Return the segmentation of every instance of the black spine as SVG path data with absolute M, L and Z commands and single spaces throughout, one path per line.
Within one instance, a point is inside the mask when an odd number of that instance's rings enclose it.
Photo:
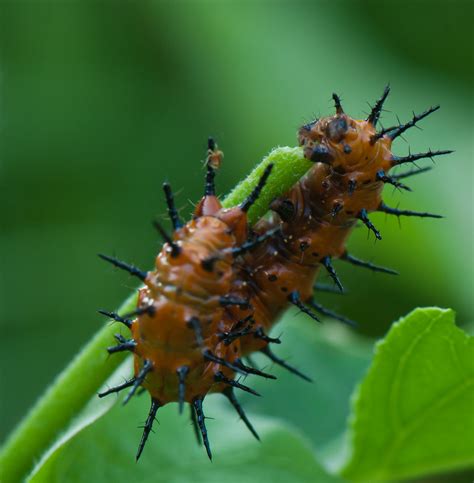
M 369 230 L 373 232 L 376 238 L 377 239 L 381 241 L 382 237 L 380 233 L 369 219 L 366 209 L 362 209 L 359 214 L 358 218 L 362 221 Z
M 222 393 L 227 397 L 229 401 L 235 409 L 244 423 L 252 434 L 257 440 L 260 440 L 259 436 L 247 417 L 242 407 L 235 396 L 234 392 L 232 387 L 229 387 Z
M 309 316 L 314 320 L 318 322 L 320 322 L 320 320 L 314 312 L 312 311 L 307 307 L 305 305 L 301 300 L 300 295 L 298 291 L 294 291 L 289 294 L 288 299 L 289 302 L 294 305 L 302 312 Z
M 375 127 L 380 117 L 383 107 L 384 103 L 388 96 L 390 92 L 390 87 L 388 84 L 384 89 L 382 96 L 377 100 L 370 113 L 366 121 L 370 123 Z
M 144 381 L 147 375 L 153 368 L 152 362 L 148 360 L 144 360 L 143 366 L 136 377 L 133 385 L 131 389 L 125 398 L 123 402 L 124 405 L 128 403 L 131 398 L 135 393 L 139 387 Z
M 264 354 L 275 363 L 279 365 L 287 370 L 291 373 L 299 377 L 308 382 L 313 382 L 313 380 L 292 366 L 288 364 L 282 359 L 278 357 L 270 350 L 268 346 L 260 351 Z
M 264 187 L 271 172 L 273 168 L 273 164 L 266 165 L 266 167 L 256 186 L 250 194 L 240 205 L 241 211 L 247 212 L 256 201 L 260 195 L 261 192 Z
M 347 252 L 345 252 L 340 259 L 348 262 L 356 266 L 366 268 L 376 272 L 387 273 L 387 274 L 398 275 L 398 272 L 392 269 L 372 264 L 372 263 L 357 258 Z
M 331 259 L 328 255 L 321 260 L 321 262 L 326 269 L 330 276 L 338 287 L 341 292 L 345 291 L 344 290 L 344 289 L 331 262 Z
M 399 216 L 409 216 L 427 218 L 443 218 L 443 216 L 426 212 L 419 212 L 408 210 L 401 210 L 394 208 L 389 207 L 383 203 L 381 203 L 378 210 L 379 211 L 392 215 Z
M 138 461 L 141 455 L 150 433 L 152 429 L 153 424 L 155 420 L 156 414 L 160 406 L 158 401 L 154 399 L 151 400 L 151 405 L 149 413 L 147 419 L 145 423 L 143 434 L 141 439 L 139 445 L 136 456 L 136 461 Z
M 168 209 L 168 214 L 171 220 L 173 228 L 175 231 L 179 229 L 183 226 L 183 222 L 181 221 L 177 210 L 175 205 L 174 198 L 171 187 L 168 183 L 163 183 L 163 188 L 165 195 L 167 205 Z
M 201 434 L 204 445 L 206 449 L 207 454 L 210 460 L 212 460 L 212 455 L 210 446 L 208 438 L 207 429 L 205 423 L 205 417 L 203 411 L 202 405 L 203 399 L 201 398 L 197 398 L 193 400 L 193 405 L 196 413 L 197 421 Z
M 339 321 L 352 327 L 357 328 L 358 324 L 354 321 L 327 308 L 313 300 L 307 302 L 310 306 L 320 313 L 326 316 Z
M 184 404 L 185 400 L 185 379 L 189 372 L 189 366 L 182 366 L 177 369 L 178 381 L 178 395 L 179 413 L 182 414 Z

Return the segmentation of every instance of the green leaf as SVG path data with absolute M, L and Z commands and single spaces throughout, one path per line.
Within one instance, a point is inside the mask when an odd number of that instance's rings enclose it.
M 108 323 L 91 340 L 59 376 L 8 439 L 0 453 L 0 482 L 20 481 L 22 477 L 30 471 L 34 463 L 55 441 L 56 437 L 68 427 L 71 421 L 85 406 L 98 389 L 125 359 L 124 355 L 118 354 L 113 357 L 108 357 L 104 349 L 114 341 L 113 334 L 118 331 L 116 325 Z M 132 294 L 120 307 L 119 312 L 124 313 L 131 311 L 136 305 L 136 294 Z
M 337 322 L 327 320 L 322 324 L 318 324 L 304 314 L 295 315 L 296 310 L 292 309 L 288 311 L 271 333 L 275 336 L 280 336 L 281 345 L 273 345 L 272 350 L 275 354 L 313 379 L 314 383 L 309 383 L 294 375 L 277 365 L 269 366 L 269 360 L 265 356 L 255 357 L 258 367 L 267 367 L 271 373 L 277 376 L 277 381 L 270 381 L 259 378 L 248 383 L 265 397 L 256 398 L 246 395 L 241 398 L 249 409 L 261 415 L 283 418 L 298 428 L 310 438 L 319 458 L 328 442 L 345 432 L 350 409 L 350 395 L 367 370 L 372 356 L 372 345 L 370 340 L 359 336 L 354 329 L 346 327 Z
M 474 465 L 474 340 L 454 325 L 454 311 L 435 308 L 417 309 L 393 325 L 385 339 L 377 345 L 372 366 L 355 394 L 353 406 L 352 431 L 353 454 L 341 474 L 352 480 L 363 481 L 378 481 L 408 478 L 464 468 Z
M 94 481 L 174 483 L 189 481 L 207 483 L 229 481 L 248 483 L 268 481 L 285 483 L 289 481 L 297 483 L 335 483 L 342 480 L 326 473 L 316 461 L 311 448 L 305 440 L 293 430 L 274 420 L 250 416 L 262 439 L 261 444 L 243 430 L 236 414 L 220 406 L 226 401 L 216 396 L 206 399 L 206 421 L 213 450 L 214 458 L 212 464 L 208 459 L 202 446 L 198 446 L 188 418 L 177 415 L 177 405 L 168 405 L 159 411 L 153 433 L 138 464 L 134 457 L 142 430 L 138 427 L 145 418 L 148 411 L 149 398 L 143 397 L 124 407 L 117 405 L 97 423 L 86 428 L 61 447 L 37 468 L 28 480 L 33 483 L 75 482 Z
M 94 395 L 82 410 L 74 418 L 67 427 L 42 456 L 38 463 L 35 466 L 34 473 L 42 467 L 46 462 L 50 462 L 57 458 L 61 453 L 62 448 L 72 439 L 83 430 L 94 423 L 108 412 L 117 402 L 117 398 L 112 397 L 100 398 Z M 101 388 L 99 392 L 118 385 L 128 378 L 132 372 L 132 358 L 127 358 Z

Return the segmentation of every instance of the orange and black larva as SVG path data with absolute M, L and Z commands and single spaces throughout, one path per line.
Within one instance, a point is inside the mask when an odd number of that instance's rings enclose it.
M 185 401 L 191 403 L 193 420 L 198 426 L 209 457 L 211 453 L 202 408 L 203 399 L 209 392 L 222 392 L 230 401 L 254 435 L 258 437 L 232 392 L 234 387 L 256 394 L 253 390 L 234 380 L 235 374 L 253 374 L 268 378 L 275 377 L 243 364 L 241 359 L 239 338 L 233 336 L 232 328 L 239 324 L 239 319 L 230 319 L 228 308 L 233 307 L 242 312 L 250 307 L 249 301 L 232 293 L 235 276 L 234 259 L 263 242 L 272 232 L 248 241 L 247 211 L 257 199 L 272 169 L 271 165 L 266 169 L 252 193 L 238 207 L 223 209 L 214 192 L 214 167 L 208 162 L 205 193 L 194 212 L 193 219 L 185 224 L 180 221 L 169 185 L 165 183 L 164 189 L 174 232 L 172 237 L 156 222 L 156 226 L 166 243 L 156 258 L 154 271 L 145 272 L 109 256 L 99 255 L 105 260 L 139 278 L 146 286 L 139 291 L 137 311 L 123 318 L 112 312 L 100 312 L 124 324 L 131 330 L 132 338 L 127 339 L 117 334 L 118 345 L 108 348 L 109 353 L 131 351 L 134 355 L 134 377 L 121 385 L 103 392 L 100 397 L 130 388 L 124 402 L 128 402 L 141 385 L 151 394 L 151 407 L 137 454 L 138 459 L 150 432 L 158 408 L 170 402 L 178 402 L 181 412 Z M 210 152 L 217 149 L 210 139 Z
M 205 196 L 197 208 L 194 219 L 183 226 L 179 221 L 169 187 L 165 187 L 170 215 L 175 231 L 158 257 L 155 271 L 146 273 L 107 257 L 109 261 L 144 280 L 147 287 L 141 291 L 136 321 L 125 320 L 113 314 L 106 314 L 130 326 L 134 337 L 129 341 L 120 338 L 119 345 L 109 351 L 132 350 L 135 354 L 135 378 L 103 395 L 131 386 L 131 396 L 141 384 L 152 395 L 152 405 L 137 456 L 141 453 L 159 406 L 171 401 L 191 402 L 194 408 L 192 414 L 202 434 L 209 456 L 210 452 L 202 409 L 202 399 L 209 392 L 222 392 L 227 395 L 251 431 L 256 434 L 231 391 L 233 387 L 250 390 L 233 380 L 236 373 L 267 375 L 242 363 L 241 358 L 260 350 L 272 360 L 305 379 L 309 378 L 277 357 L 269 348 L 269 343 L 280 343 L 266 335 L 287 307 L 293 305 L 318 321 L 315 311 L 351 324 L 350 320 L 324 308 L 313 299 L 314 284 L 321 267 L 325 268 L 341 291 L 343 287 L 330 260 L 336 258 L 377 271 L 397 273 L 358 259 L 346 252 L 346 241 L 357 222 L 361 221 L 381 240 L 380 234 L 368 217 L 369 212 L 380 211 L 401 216 L 439 217 L 435 215 L 389 208 L 382 202 L 381 193 L 386 183 L 408 190 L 399 180 L 423 172 L 424 168 L 397 175 L 387 174 L 394 166 L 450 152 L 441 150 L 398 158 L 391 153 L 391 141 L 438 108 L 430 109 L 407 123 L 377 132 L 376 125 L 389 91 L 387 87 L 366 120 L 354 120 L 344 113 L 338 97 L 334 95 L 336 115 L 313 121 L 299 129 L 299 141 L 307 158 L 315 162 L 314 166 L 291 190 L 271 203 L 272 218 L 260 220 L 249 233 L 244 211 L 257 196 L 265 180 L 241 207 L 222 211 L 213 191 L 214 170 L 208 161 L 208 179 Z M 217 232 L 210 230 L 203 218 L 212 218 Z M 165 349 L 174 343 L 180 350 L 167 353 Z M 209 158 L 218 149 L 210 142 Z M 227 297 L 228 303 L 222 308 L 220 297 Z M 225 277 L 226 284 L 217 283 L 218 277 Z M 218 166 L 223 155 L 216 155 Z M 162 350 L 162 357 L 154 357 Z
M 272 202 L 271 207 L 274 213 L 270 219 L 262 219 L 253 229 L 255 237 L 279 227 L 279 231 L 245 255 L 244 263 L 236 266 L 239 271 L 237 293 L 251 302 L 254 325 L 251 334 L 245 335 L 240 339 L 242 356 L 261 351 L 277 363 L 283 364 L 270 350 L 267 341 L 253 336 L 260 331 L 268 332 L 284 310 L 291 304 L 318 321 L 317 312 L 350 324 L 350 320 L 324 308 L 314 300 L 313 293 L 316 279 L 321 268 L 325 268 L 341 292 L 342 285 L 332 264 L 332 259 L 339 259 L 371 270 L 395 274 L 396 272 L 358 259 L 347 252 L 346 241 L 357 222 L 361 221 L 381 240 L 381 236 L 367 215 L 375 210 L 399 216 L 440 217 L 429 213 L 400 210 L 388 207 L 382 200 L 381 194 L 386 183 L 408 191 L 410 189 L 398 180 L 427 170 L 421 169 L 398 175 L 389 175 L 390 168 L 421 159 L 449 153 L 452 151 L 434 151 L 403 157 L 394 156 L 391 151 L 392 141 L 439 107 L 434 107 L 419 115 L 415 115 L 410 122 L 376 132 L 376 125 L 389 90 L 387 86 L 366 120 L 355 120 L 344 113 L 338 95 L 333 95 L 337 114 L 311 122 L 299 130 L 299 142 L 303 147 L 305 157 L 316 163 L 287 193 Z M 286 365 L 289 370 L 305 378 L 299 371 Z

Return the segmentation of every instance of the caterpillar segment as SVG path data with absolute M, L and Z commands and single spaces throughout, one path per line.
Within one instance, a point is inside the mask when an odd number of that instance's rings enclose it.
M 306 158 L 314 162 L 314 166 L 286 193 L 273 201 L 270 207 L 274 214 L 268 219 L 260 220 L 253 228 L 255 238 L 279 227 L 279 231 L 246 255 L 239 274 L 239 293 L 246 293 L 253 307 L 254 330 L 268 333 L 288 306 L 293 305 L 317 322 L 321 314 L 355 326 L 353 321 L 320 305 L 314 294 L 315 282 L 321 270 L 326 271 L 339 291 L 344 291 L 332 260 L 339 259 L 356 266 L 396 276 L 397 271 L 361 260 L 347 252 L 347 241 L 358 222 L 362 221 L 378 240 L 383 236 L 369 218 L 369 214 L 376 211 L 399 216 L 440 217 L 431 213 L 397 209 L 386 206 L 382 198 L 382 192 L 386 183 L 408 192 L 409 188 L 398 180 L 427 171 L 425 167 L 395 175 L 389 174 L 392 168 L 421 159 L 450 154 L 449 150 L 433 151 L 401 157 L 392 153 L 392 142 L 407 130 L 437 110 L 438 106 L 431 108 L 419 115 L 414 115 L 409 122 L 378 131 L 376 127 L 390 90 L 388 85 L 365 120 L 355 120 L 345 113 L 340 98 L 334 94 L 335 115 L 318 119 L 301 127 L 298 133 L 298 139 Z M 241 339 L 241 352 L 245 356 L 257 351 L 268 352 L 268 342 L 245 333 Z
M 236 274 L 234 268 L 235 259 L 266 240 L 270 233 L 253 240 L 248 239 L 247 211 L 257 199 L 271 172 L 272 165 L 268 166 L 252 193 L 239 206 L 224 210 L 215 194 L 214 181 L 215 169 L 209 161 L 206 174 L 205 194 L 196 207 L 192 219 L 185 224 L 180 220 L 169 183 L 164 184 L 165 197 L 174 232 L 170 236 L 158 222 L 154 223 L 165 242 L 155 261 L 155 268 L 148 272 L 106 255 L 99 255 L 102 259 L 140 279 L 145 285 L 139 290 L 137 310 L 125 316 L 105 311 L 101 313 L 123 324 L 130 329 L 131 338 L 116 335 L 118 344 L 107 349 L 109 353 L 128 351 L 134 356 L 134 377 L 122 384 L 101 393 L 100 397 L 127 389 L 124 404 L 142 387 L 151 395 L 151 406 L 137 454 L 137 460 L 141 455 L 159 408 L 171 402 L 177 402 L 181 413 L 186 402 L 192 406 L 193 417 L 209 457 L 212 458 L 203 409 L 203 400 L 208 393 L 220 393 L 225 395 L 254 435 L 255 430 L 246 417 L 234 393 L 236 389 L 257 395 L 254 390 L 236 380 L 237 376 L 255 375 L 275 379 L 271 375 L 244 364 L 241 358 L 240 341 L 232 330 L 252 307 L 250 301 L 233 291 Z M 229 308 L 243 317 L 232 318 Z M 209 150 L 218 149 L 215 144 L 209 143 Z
M 338 260 L 376 272 L 395 275 L 397 271 L 359 259 L 347 251 L 347 243 L 353 229 L 361 222 L 380 241 L 383 236 L 369 217 L 372 212 L 383 212 L 390 215 L 439 218 L 440 215 L 388 207 L 381 195 L 386 184 L 407 193 L 411 188 L 399 181 L 424 172 L 431 168 L 418 168 L 396 174 L 390 173 L 393 168 L 420 160 L 451 153 L 444 150 L 397 156 L 392 151 L 393 141 L 439 108 L 433 107 L 402 124 L 379 130 L 377 126 L 390 90 L 387 86 L 365 120 L 356 120 L 345 113 L 340 98 L 333 94 L 336 114 L 315 120 L 299 128 L 298 139 L 306 158 L 314 162 L 314 166 L 286 193 L 271 202 L 271 214 L 249 229 L 246 213 L 258 197 L 271 173 L 272 165 L 268 166 L 252 193 L 237 207 L 224 210 L 214 192 L 215 169 L 221 165 L 222 155 L 212 138 L 208 143 L 205 192 L 188 223 L 181 221 L 169 183 L 163 186 L 174 234 L 168 235 L 159 223 L 154 223 L 165 243 L 156 259 L 155 268 L 149 273 L 103 254 L 104 259 L 143 281 L 145 286 L 140 290 L 138 306 L 134 313 L 122 317 L 112 312 L 100 312 L 131 329 L 131 338 L 117 337 L 118 344 L 108 349 L 110 353 L 129 351 L 134 354 L 134 378 L 104 392 L 101 396 L 128 389 L 125 402 L 142 387 L 150 393 L 152 402 L 137 455 L 141 454 L 159 407 L 175 401 L 181 413 L 186 402 L 191 406 L 191 416 L 198 441 L 202 441 L 209 457 L 212 458 L 202 402 L 208 393 L 221 393 L 227 398 L 254 436 L 258 436 L 235 396 L 237 390 L 259 395 L 238 378 L 252 374 L 267 378 L 275 378 L 254 365 L 251 356 L 258 351 L 271 361 L 307 381 L 312 378 L 273 353 L 273 346 L 281 343 L 280 339 L 269 335 L 272 328 L 286 309 L 292 306 L 318 323 L 322 315 L 355 327 L 354 321 L 323 306 L 317 300 L 318 291 L 344 293 L 344 288 L 333 261 Z M 333 280 L 334 286 L 317 284 L 317 279 L 322 270 Z

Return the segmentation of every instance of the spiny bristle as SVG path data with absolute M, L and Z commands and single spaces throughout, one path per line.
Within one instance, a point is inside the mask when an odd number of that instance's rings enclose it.
M 326 269 L 330 276 L 338 287 L 342 293 L 344 290 L 342 285 L 333 266 L 332 267 L 331 259 L 328 255 L 321 260 L 321 262 Z
M 298 291 L 292 291 L 289 295 L 288 297 L 288 301 L 292 304 L 296 306 L 299 310 L 309 316 L 314 320 L 318 322 L 321 322 L 317 315 L 307 307 L 304 304 L 301 300 L 300 295 Z
M 179 413 L 182 414 L 184 404 L 185 400 L 185 379 L 189 372 L 189 367 L 187 366 L 181 366 L 176 370 L 178 377 L 178 395 Z
M 197 398 L 193 400 L 193 405 L 196 413 L 198 426 L 201 432 L 203 442 L 206 449 L 207 454 L 210 460 L 212 460 L 212 455 L 207 433 L 207 429 L 205 423 L 205 417 L 203 411 L 202 405 L 203 399 L 201 398 Z
M 377 100 L 370 113 L 366 121 L 370 123 L 375 127 L 380 117 L 382 111 L 383 105 L 389 94 L 390 90 L 390 86 L 386 85 L 383 92 L 382 96 Z
M 358 324 L 354 321 L 329 309 L 318 303 L 312 299 L 306 303 L 317 311 L 326 316 L 344 323 L 352 327 L 357 328 Z
M 367 211 L 366 209 L 362 209 L 359 214 L 358 218 L 362 221 L 369 230 L 373 232 L 376 238 L 377 239 L 381 241 L 382 237 L 380 233 L 373 224 L 368 217 Z
M 205 185 L 204 196 L 215 196 L 215 174 L 216 174 L 214 169 L 208 162 L 207 166 L 206 179 Z
M 232 255 L 236 256 L 240 255 L 254 248 L 268 239 L 274 237 L 277 233 L 281 232 L 281 227 L 276 227 L 262 234 L 251 240 L 246 241 L 240 246 L 232 249 Z
M 123 317 L 128 319 L 145 314 L 152 316 L 155 314 L 156 310 L 154 306 L 152 305 L 147 305 L 149 306 L 139 307 L 131 312 L 128 313 Z
M 343 110 L 340 98 L 336 93 L 333 93 L 332 96 L 333 101 L 334 101 L 336 112 L 336 114 L 343 114 L 344 112 L 344 110 Z
M 377 210 L 385 213 L 398 216 L 408 216 L 432 218 L 443 218 L 443 216 L 426 212 L 419 212 L 408 210 L 401 210 L 394 208 L 389 207 L 382 202 Z
M 442 155 L 450 154 L 454 152 L 453 150 L 444 150 L 432 151 L 431 149 L 426 152 L 415 154 L 410 154 L 404 157 L 394 156 L 392 158 L 393 162 L 393 166 L 396 166 L 405 163 L 417 161 L 417 160 L 427 158 L 431 158 Z
M 273 164 L 266 165 L 266 167 L 256 186 L 250 194 L 240 205 L 241 211 L 247 212 L 256 201 L 260 195 L 261 192 L 266 183 L 269 176 L 273 168 Z
M 237 388 L 254 395 L 256 396 L 260 396 L 261 395 L 249 387 L 240 383 L 239 382 L 232 379 L 227 378 L 221 371 L 219 371 L 215 374 L 214 379 L 217 383 L 218 382 L 224 383 L 230 386 Z
M 387 135 L 391 140 L 395 139 L 406 131 L 410 128 L 415 126 L 417 122 L 418 122 L 439 109 L 441 107 L 438 105 L 433 107 L 432 107 L 422 113 L 418 115 L 414 113 L 411 120 L 404 124 L 400 124 L 396 126 L 392 126 L 388 128 L 385 128 L 376 134 L 372 137 L 371 142 L 374 143 L 379 139 L 385 135 Z
M 393 177 L 389 176 L 387 176 L 383 170 L 381 170 L 376 173 L 376 180 L 381 181 L 386 184 L 389 184 L 399 189 L 403 189 L 407 191 L 412 191 L 411 188 L 398 181 Z
M 416 125 L 416 123 L 423 119 L 432 113 L 438 110 L 441 107 L 438 105 L 433 107 L 432 107 L 420 114 L 413 114 L 412 120 L 404 124 L 400 125 L 392 131 L 387 134 L 393 140 L 402 134 L 408 129 Z
M 242 329 L 228 332 L 224 332 L 220 334 L 219 333 L 219 338 L 223 341 L 225 345 L 230 345 L 233 341 L 237 339 L 245 336 L 253 332 L 253 324 L 249 324 L 248 326 Z
M 288 364 L 282 359 L 278 357 L 270 350 L 268 346 L 260 350 L 261 352 L 271 359 L 275 363 L 279 365 L 287 370 L 293 374 L 297 375 L 299 377 L 308 382 L 313 382 L 313 380 L 292 366 Z
M 193 403 L 190 406 L 190 417 L 193 427 L 196 438 L 198 445 L 202 445 L 202 441 L 200 432 L 197 420 L 196 414 Z
M 129 340 L 123 340 L 119 345 L 113 346 L 107 348 L 107 352 L 110 354 L 126 351 L 134 351 L 135 347 L 137 346 L 137 342 L 135 340 L 131 339 Z
M 247 366 L 239 359 L 235 359 L 234 363 L 240 370 L 247 374 L 250 374 L 259 376 L 268 379 L 276 379 L 276 376 L 266 373 L 257 369 L 253 367 Z
M 144 430 L 139 445 L 136 456 L 136 461 L 138 461 L 141 455 L 149 435 L 152 429 L 153 424 L 155 420 L 156 414 L 160 406 L 160 404 L 157 400 L 153 399 L 151 401 L 151 405 L 147 419 L 144 426 Z
M 235 396 L 232 386 L 223 391 L 223 393 L 228 399 L 237 412 L 240 417 L 244 423 L 256 439 L 260 440 L 259 436 L 253 426 L 248 419 L 243 409 Z
M 266 335 L 261 327 L 260 327 L 254 331 L 254 337 L 269 343 L 281 344 L 281 340 L 278 338 L 268 337 L 270 336 Z
M 406 172 L 390 175 L 394 179 L 401 179 L 409 177 L 426 172 L 432 170 L 432 166 L 427 166 L 429 167 L 426 167 L 415 169 Z
M 133 323 L 131 319 L 127 319 L 121 316 L 115 312 L 111 312 L 102 309 L 98 310 L 98 313 L 114 320 L 115 321 L 120 322 L 127 326 L 129 328 L 131 328 L 132 324 Z
M 163 183 L 163 188 L 165 195 L 167 205 L 168 209 L 168 214 L 172 223 L 173 228 L 175 231 L 179 229 L 183 226 L 183 222 L 180 220 L 178 212 L 175 206 L 173 194 L 169 183 Z
M 154 220 L 153 223 L 154 226 L 160 234 L 164 241 L 170 246 L 171 250 L 171 256 L 175 258 L 176 257 L 181 253 L 181 249 L 168 234 L 157 220 Z
M 202 330 L 201 326 L 200 321 L 197 317 L 191 317 L 187 322 L 187 326 L 193 330 L 195 334 L 196 342 L 199 347 L 203 347 L 204 343 L 203 339 Z
M 319 283 L 316 283 L 313 287 L 314 290 L 333 294 L 342 295 L 347 293 L 347 291 L 342 292 L 337 288 L 331 285 Z
M 136 380 L 135 376 L 134 378 L 131 379 L 117 386 L 108 389 L 98 394 L 98 397 L 101 398 L 113 393 L 117 393 L 129 387 L 133 386 Z
M 148 373 L 153 370 L 153 363 L 145 358 L 143 365 L 135 379 L 135 381 L 131 389 L 123 401 L 123 405 L 127 404 L 131 398 L 135 393 L 139 387 L 144 381 Z
M 243 368 L 235 363 L 226 360 L 213 354 L 211 350 L 207 349 L 203 352 L 203 356 L 205 360 L 221 365 L 241 374 L 245 375 L 248 371 Z
M 340 258 L 341 260 L 346 261 L 356 266 L 357 266 L 369 269 L 373 271 L 385 273 L 394 275 L 398 275 L 399 273 L 392 269 L 376 265 L 366 261 L 357 258 L 353 256 L 346 251 Z
M 148 273 L 137 268 L 137 267 L 128 264 L 113 257 L 103 254 L 97 254 L 100 258 L 110 263 L 116 267 L 126 271 L 143 281 L 145 281 L 147 277 Z

